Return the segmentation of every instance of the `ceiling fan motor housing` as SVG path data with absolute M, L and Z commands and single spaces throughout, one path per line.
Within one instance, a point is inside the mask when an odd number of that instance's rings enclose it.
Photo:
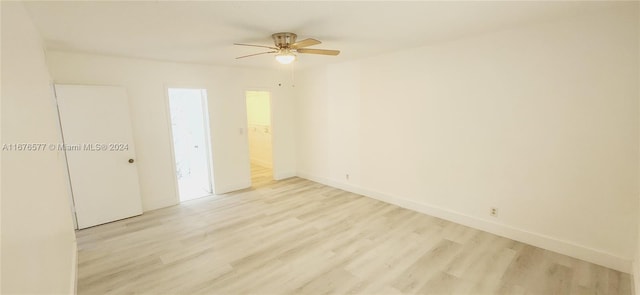
M 282 33 L 278 33 L 272 34 L 272 37 L 277 48 L 289 48 L 291 44 L 295 43 L 296 41 L 297 35 L 293 33 L 287 32 L 280 32 Z

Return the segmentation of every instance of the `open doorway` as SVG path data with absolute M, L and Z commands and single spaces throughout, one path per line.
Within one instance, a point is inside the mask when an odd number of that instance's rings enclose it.
M 273 167 L 272 144 L 270 93 L 267 91 L 246 91 L 246 100 L 248 127 L 249 157 L 250 155 L 252 186 L 256 187 L 273 181 Z
M 205 89 L 169 88 L 168 92 L 173 142 L 173 148 L 179 197 L 181 202 L 207 196 L 212 195 L 212 176 L 210 164 L 210 147 L 207 108 L 207 98 Z

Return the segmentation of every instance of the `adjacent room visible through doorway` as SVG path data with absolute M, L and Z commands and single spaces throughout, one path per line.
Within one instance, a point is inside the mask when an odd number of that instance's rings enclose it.
M 252 185 L 256 186 L 273 180 L 273 171 L 271 125 L 270 93 L 266 91 L 246 91 L 246 99 L 248 126 L 248 136 L 252 181 Z
M 201 197 L 212 195 L 212 176 L 210 162 L 209 133 L 207 111 L 207 98 L 205 89 L 168 88 L 175 166 L 180 201 L 185 201 Z

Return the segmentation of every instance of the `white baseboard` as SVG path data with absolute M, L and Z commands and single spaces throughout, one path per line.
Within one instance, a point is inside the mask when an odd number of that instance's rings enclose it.
M 251 187 L 251 184 L 250 179 L 248 182 L 238 183 L 239 184 L 228 185 L 216 188 L 214 194 L 219 195 L 239 190 Z
M 394 196 L 387 195 L 379 192 L 372 191 L 359 187 L 308 174 L 303 172 L 298 172 L 298 177 L 303 178 L 347 191 L 392 204 L 411 210 L 457 223 L 504 237 L 579 259 L 627 273 L 632 273 L 632 261 L 622 257 L 568 241 L 514 227 L 467 215 L 447 209 Z
M 172 206 L 179 204 L 180 202 L 178 198 L 178 195 L 176 193 L 175 198 L 159 200 L 155 200 L 153 206 L 148 207 L 144 207 L 144 203 L 143 206 L 143 213 L 155 210 Z
M 277 180 L 281 180 L 297 176 L 297 173 L 293 172 L 284 172 L 280 173 L 274 174 L 274 179 Z

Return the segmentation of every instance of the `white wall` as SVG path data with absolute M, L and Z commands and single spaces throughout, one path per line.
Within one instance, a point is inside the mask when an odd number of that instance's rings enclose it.
M 55 83 L 113 85 L 126 86 L 130 100 L 143 206 L 145 211 L 176 204 L 177 200 L 171 152 L 170 130 L 165 87 L 201 87 L 207 89 L 214 173 L 214 191 L 218 194 L 250 186 L 249 156 L 246 133 L 247 121 L 246 116 L 245 91 L 249 89 L 266 89 L 272 92 L 274 156 L 275 177 L 282 178 L 295 175 L 295 159 L 291 88 L 284 72 L 273 70 L 234 69 L 222 67 L 164 62 L 52 51 L 46 55 Z
M 303 176 L 566 254 L 629 272 L 634 254 L 638 223 L 638 24 L 637 3 L 627 3 L 597 14 L 576 16 L 383 55 L 299 73 L 297 83 L 298 175 Z M 498 218 L 488 216 L 490 206 L 498 208 Z
M 76 247 L 69 202 L 67 181 L 65 180 L 63 154 L 48 150 L 33 152 L 2 151 L 2 165 L 1 250 L 2 263 L 1 270 L 1 294 L 70 294 L 75 292 Z M 2 40 L 1 62 L 2 144 L 31 143 L 57 144 L 61 142 L 53 95 L 40 37 L 20 2 L 2 2 L 1 36 Z

